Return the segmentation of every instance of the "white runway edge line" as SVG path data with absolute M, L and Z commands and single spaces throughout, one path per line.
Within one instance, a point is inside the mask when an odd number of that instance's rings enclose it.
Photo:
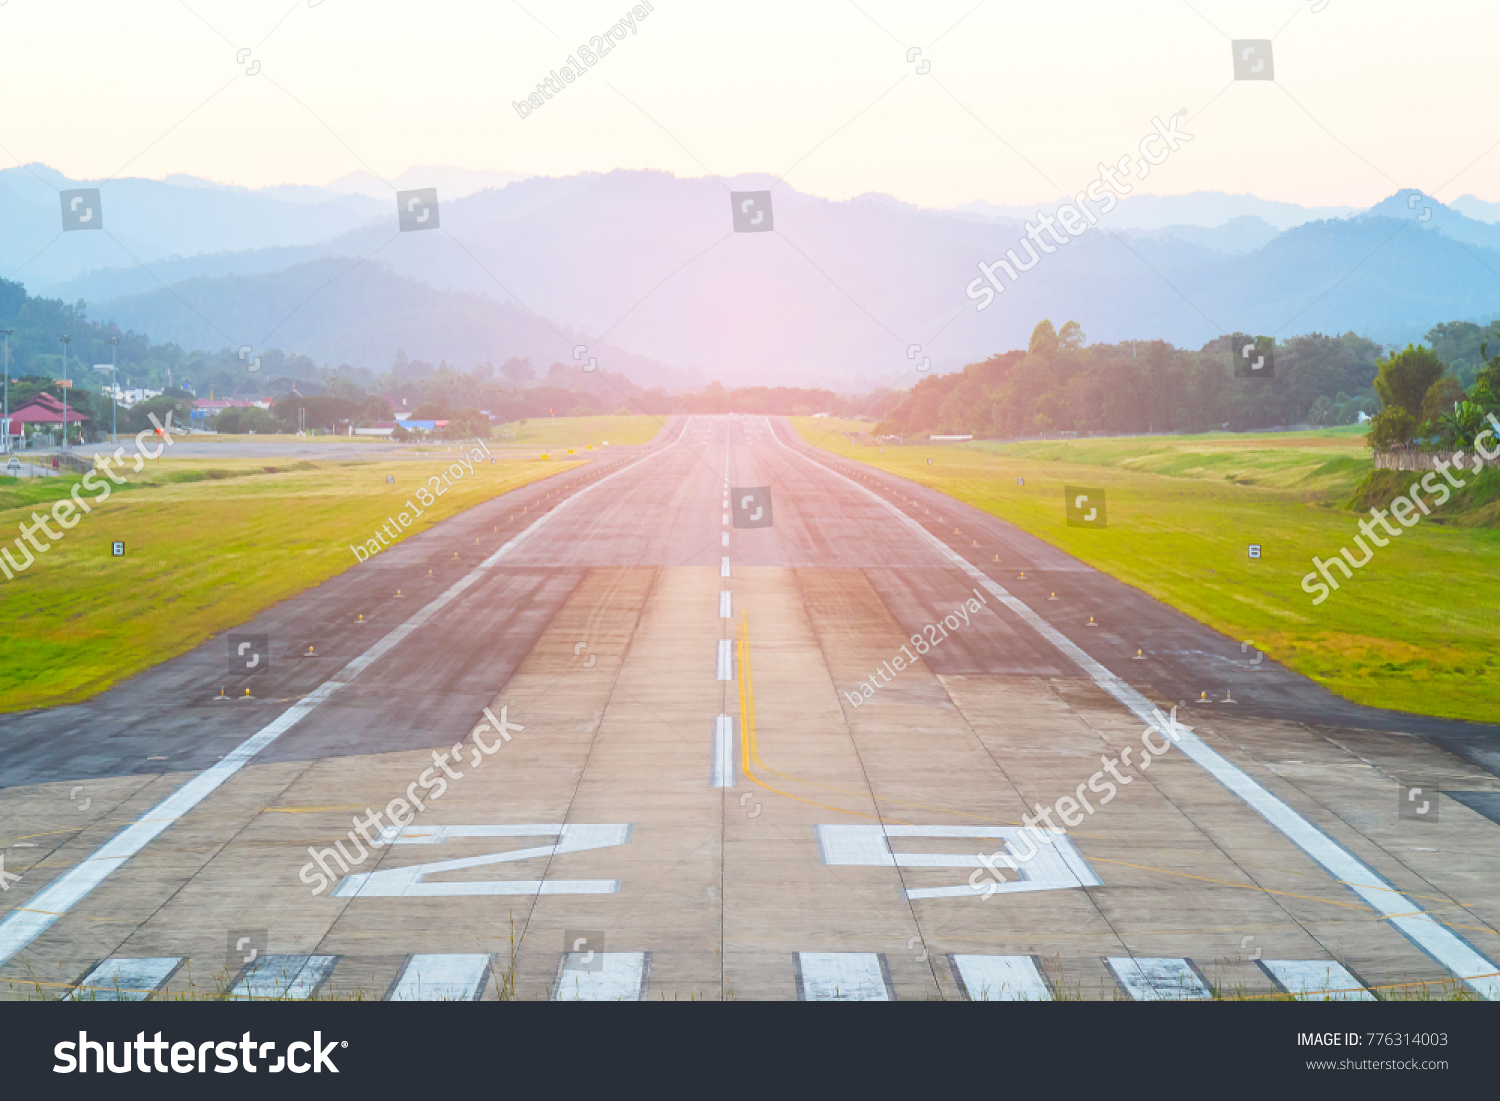
M 0 964 L 7 962 L 99 885 L 103 880 L 244 767 L 253 758 L 482 578 L 486 571 L 573 502 L 645 462 L 667 453 L 682 440 L 682 431 L 671 442 L 578 491 L 541 516 L 458 581 L 323 684 L 240 745 L 213 766 L 193 778 L 74 867 L 51 882 L 24 905 L 0 919 Z
M 1422 950 L 1486 999 L 1500 1002 L 1500 969 L 1457 934 L 1440 924 L 1353 855 L 1195 735 L 1184 732 L 1176 746 L 1297 845 L 1306 854 L 1388 920 Z M 1101 687 L 1146 724 L 1154 724 L 1153 705 L 1133 687 L 1116 676 L 1013 595 L 899 509 L 859 483 L 783 441 L 772 426 L 772 436 L 784 448 L 846 483 L 889 510 L 900 522 L 997 597 L 1008 608 L 1087 673 Z

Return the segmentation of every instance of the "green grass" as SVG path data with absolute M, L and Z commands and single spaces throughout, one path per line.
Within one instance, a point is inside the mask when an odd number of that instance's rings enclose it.
M 613 446 L 646 444 L 650 442 L 665 425 L 667 418 L 641 415 L 606 415 L 608 416 L 537 418 L 503 424 L 497 431 L 498 442 L 505 445 L 539 446 L 564 449 L 571 447 L 580 452 L 590 445 L 597 449 L 607 440 Z
M 1500 663 L 1492 642 L 1500 631 L 1500 529 L 1468 525 L 1493 503 L 1430 518 L 1407 530 L 1319 606 L 1299 586 L 1315 555 L 1327 560 L 1352 542 L 1364 513 L 1344 507 L 1364 492 L 1372 464 L 1361 434 L 1348 428 L 1301 433 L 1106 439 L 879 447 L 867 441 L 868 425 L 796 418 L 792 422 L 805 439 L 836 453 L 903 476 L 982 509 L 1185 612 L 1233 639 L 1249 640 L 1272 658 L 1360 704 L 1473 721 L 1495 721 Z M 1065 485 L 1103 488 L 1107 494 L 1107 529 L 1067 527 L 1062 499 Z M 1131 624 L 1116 622 L 1103 607 L 1095 615 L 1129 641 Z M 1248 559 L 1251 543 L 1263 545 L 1263 559 Z M 1492 494 L 1486 478 L 1475 498 Z
M 442 465 L 407 461 L 368 461 L 341 450 L 315 462 L 278 459 L 275 442 L 267 439 L 264 457 L 182 460 L 164 456 L 130 478 L 13 581 L 0 576 L 0 611 L 6 622 L 0 637 L 0 712 L 75 703 L 175 655 L 356 564 L 348 545 L 362 542 Z M 477 464 L 406 531 L 415 534 L 454 513 L 575 464 L 497 453 L 498 464 Z M 68 492 L 78 479 L 0 479 L 0 538 L 9 546 L 21 522 Z M 124 558 L 112 558 L 109 544 L 118 539 L 127 544 Z

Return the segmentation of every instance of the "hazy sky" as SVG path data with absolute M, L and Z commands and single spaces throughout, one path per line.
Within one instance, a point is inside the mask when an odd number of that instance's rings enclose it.
M 1015 0 L 753 0 L 658 0 L 636 33 L 524 121 L 510 105 L 631 8 L 622 0 L 485 0 L 0 0 L 0 166 L 40 160 L 76 178 L 187 173 L 240 184 L 323 183 L 366 166 L 387 177 L 417 163 L 557 174 L 622 167 L 662 169 L 684 175 L 771 172 L 807 192 L 841 199 L 874 190 L 933 207 L 970 202 L 1022 203 L 1078 190 L 1150 133 L 1152 117 L 1187 109 L 1180 126 L 1195 137 L 1140 187 L 1161 195 L 1213 188 L 1314 205 L 1367 205 L 1406 185 L 1448 200 L 1466 193 L 1500 201 L 1500 138 L 1493 59 L 1500 5 L 1479 0 L 1152 0 L 1020 3 Z M 1274 38 L 1275 82 L 1233 81 L 1231 38 Z

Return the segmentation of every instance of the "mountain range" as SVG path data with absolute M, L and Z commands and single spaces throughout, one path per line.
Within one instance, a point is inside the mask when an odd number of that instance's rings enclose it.
M 1470 195 L 1445 204 L 1402 190 L 1369 209 L 1307 208 L 1245 195 L 1129 196 L 1094 229 L 1053 250 L 983 311 L 964 291 L 986 262 L 1017 248 L 1038 209 L 975 203 L 951 211 L 921 208 L 878 194 L 838 202 L 801 193 L 767 176 L 681 178 L 648 170 L 546 177 L 434 167 L 411 169 L 389 184 L 363 173 L 320 187 L 293 185 L 253 190 L 195 179 L 71 181 L 41 164 L 0 171 L 0 272 L 34 293 L 87 302 L 90 316 L 190 348 L 279 347 L 325 362 L 387 368 L 399 347 L 411 357 L 466 366 L 526 355 L 539 365 L 597 361 L 643 385 L 819 385 L 852 391 L 921 377 L 917 367 L 948 371 L 1024 343 L 1038 319 L 1078 320 L 1091 341 L 1164 339 L 1189 348 L 1235 330 L 1277 336 L 1353 330 L 1388 345 L 1417 340 L 1440 320 L 1490 321 L 1500 314 L 1500 208 Z M 104 232 L 59 232 L 59 189 L 100 186 Z M 436 232 L 399 232 L 393 191 L 437 185 L 440 224 Z M 732 232 L 730 192 L 771 190 L 773 232 Z

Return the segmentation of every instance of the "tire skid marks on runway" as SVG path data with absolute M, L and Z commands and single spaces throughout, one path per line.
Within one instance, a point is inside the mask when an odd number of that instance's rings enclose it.
M 1160 957 L 1108 957 L 1106 962 L 1120 984 L 1135 1001 L 1206 1000 L 1213 998 L 1211 990 L 1188 959 Z
M 1334 877 L 1386 918 L 1414 944 L 1486 999 L 1500 1001 L 1500 969 L 1451 929 L 1439 923 L 1358 858 L 1271 793 L 1248 774 L 1190 732 L 1183 732 L 1176 744 L 1183 754 L 1199 765 Z M 1145 723 L 1155 725 L 1154 707 L 1139 691 L 1106 668 L 1032 609 L 890 502 L 809 454 L 785 442 L 773 428 L 772 435 L 779 445 L 886 508 L 899 522 L 948 561 L 966 573 L 1083 670 L 1101 688 Z
M 331 975 L 340 957 L 333 955 L 299 955 L 270 954 L 258 956 L 229 991 L 232 997 L 271 1000 L 305 1000 L 313 996 Z
M 640 465 L 672 450 L 682 439 L 681 431 L 671 443 L 590 484 L 541 515 L 463 577 L 304 698 L 229 753 L 223 759 L 191 779 L 79 863 L 53 880 L 21 907 L 0 918 L 0 966 L 7 962 L 76 905 L 113 872 L 227 781 L 270 744 L 413 633 L 485 576 L 496 563 L 575 501 Z

